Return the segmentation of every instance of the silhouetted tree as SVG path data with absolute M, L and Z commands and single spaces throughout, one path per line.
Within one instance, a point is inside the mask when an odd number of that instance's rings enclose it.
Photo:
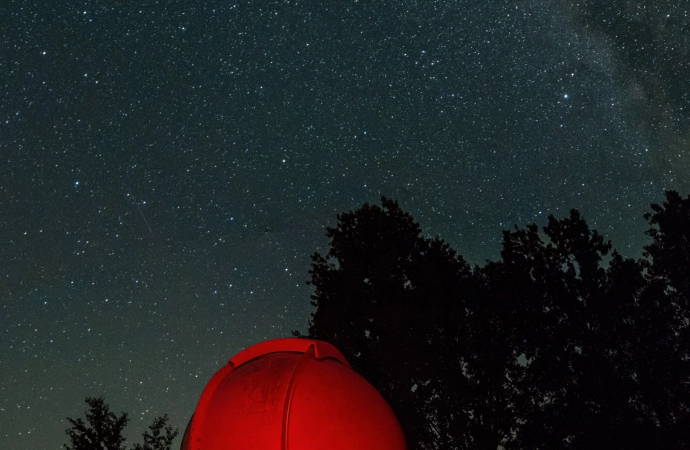
M 309 325 L 309 337 L 329 341 L 341 350 L 355 368 L 377 388 L 391 405 L 401 421 L 411 449 L 419 447 L 434 448 L 472 447 L 472 437 L 486 434 L 495 447 L 510 428 L 510 423 L 497 426 L 478 414 L 473 421 L 466 402 L 475 383 L 463 374 L 463 368 L 472 357 L 468 345 L 474 341 L 465 324 L 471 304 L 477 301 L 472 272 L 466 262 L 441 240 L 421 237 L 419 225 L 393 201 L 382 197 L 382 207 L 366 205 L 354 212 L 338 215 L 338 225 L 325 231 L 331 242 L 330 252 L 324 257 L 317 253 L 312 256 L 311 281 L 315 288 L 311 304 L 316 307 Z M 472 424 L 484 433 L 471 429 Z
M 68 450 L 125 450 L 123 443 L 125 439 L 122 435 L 122 431 L 129 421 L 127 414 L 123 412 L 120 418 L 111 412 L 103 397 L 95 398 L 88 397 L 86 401 L 90 408 L 86 413 L 87 425 L 82 418 L 74 419 L 69 418 L 67 419 L 73 426 L 65 431 L 71 439 L 71 446 L 65 444 L 64 447 Z
M 649 259 L 644 262 L 650 284 L 656 286 L 651 305 L 657 314 L 650 318 L 650 329 L 646 334 L 648 341 L 641 359 L 646 359 L 648 367 L 648 388 L 650 400 L 646 406 L 658 428 L 664 431 L 665 444 L 682 448 L 677 445 L 682 442 L 685 448 L 690 448 L 690 221 L 690 195 L 684 199 L 675 191 L 666 191 L 666 199 L 661 205 L 651 204 L 652 212 L 644 215 L 650 226 L 646 234 L 652 238 L 652 243 L 646 246 L 644 255 Z
M 676 191 L 666 191 L 666 200 L 662 205 L 652 204 L 653 213 L 646 213 L 644 217 L 648 222 L 651 228 L 645 233 L 653 239 L 652 243 L 646 246 L 644 255 L 652 260 L 648 266 L 651 277 L 660 277 L 667 280 L 669 286 L 674 292 L 676 300 L 681 302 L 681 306 L 687 313 L 690 296 L 690 234 L 690 196 L 684 199 Z
M 410 448 L 496 448 L 500 443 L 507 448 L 535 449 L 544 448 L 688 448 L 690 444 L 690 377 L 688 296 L 690 279 L 690 196 L 687 201 L 669 192 L 663 206 L 651 205 L 655 213 L 646 215 L 653 243 L 645 248 L 648 260 L 626 259 L 614 251 L 606 268 L 602 261 L 613 248 L 574 210 L 562 221 L 550 216 L 541 233 L 536 224 L 504 232 L 501 259 L 473 270 L 443 240 L 422 237 L 420 227 L 390 199 L 382 198 L 382 207 L 366 205 L 356 211 L 339 215 L 336 227 L 327 229 L 331 247 L 325 257 L 315 253 L 310 273 L 314 291 L 308 337 L 332 341 L 392 405 L 406 432 Z
M 500 340 L 523 358 L 522 369 L 509 366 L 510 389 L 514 391 L 515 409 L 520 425 L 506 446 L 510 448 L 619 448 L 636 449 L 659 448 L 686 448 L 690 443 L 686 433 L 689 415 L 687 341 L 683 341 L 683 331 L 688 327 L 687 304 L 676 298 L 671 276 L 662 275 L 657 261 L 650 265 L 647 261 L 626 259 L 614 252 L 606 270 L 600 262 L 612 247 L 595 231 L 591 231 L 576 210 L 567 219 L 557 220 L 551 215 L 541 237 L 535 225 L 513 232 L 505 232 L 501 260 L 484 267 L 490 301 L 501 314 L 496 318 L 506 336 Z M 657 214 L 648 218 L 651 224 L 666 223 L 665 233 L 649 231 L 657 244 L 646 248 L 649 255 L 659 248 L 679 246 L 689 250 L 685 236 L 689 229 L 677 225 L 688 220 L 688 207 L 680 207 L 679 197 L 671 195 L 664 209 L 653 205 Z M 676 272 L 676 286 L 683 286 L 690 274 Z M 668 255 L 662 250 L 659 260 L 664 261 Z M 684 259 L 679 255 L 674 260 L 677 265 Z
M 514 392 L 515 412 L 521 423 L 506 447 L 513 448 L 633 448 L 641 442 L 635 439 L 644 418 L 631 402 L 639 397 L 639 384 L 635 379 L 639 369 L 636 340 L 640 325 L 630 321 L 639 314 L 631 308 L 644 297 L 645 280 L 638 262 L 624 259 L 615 251 L 607 271 L 600 262 L 612 247 L 595 231 L 591 231 L 577 211 L 572 210 L 569 218 L 558 220 L 550 216 L 541 236 L 535 224 L 514 232 L 505 232 L 501 260 L 487 265 L 483 271 L 488 281 L 491 303 L 500 305 L 500 317 L 495 318 L 501 325 L 501 341 L 523 360 L 508 365 L 508 373 L 513 381 L 509 387 Z
M 129 421 L 127 413 L 123 412 L 120 418 L 111 412 L 103 397 L 95 398 L 87 397 L 86 401 L 90 408 L 86 413 L 86 422 L 81 418 L 76 419 L 66 418 L 73 426 L 65 431 L 71 439 L 71 446 L 66 444 L 62 445 L 68 450 L 123 450 L 127 448 L 123 444 L 125 439 L 121 433 Z M 179 430 L 166 425 L 168 418 L 167 414 L 161 417 L 155 418 L 147 431 L 143 432 L 144 444 L 135 444 L 132 450 L 171 450 L 174 438 L 178 435 Z
M 143 432 L 144 444 L 135 444 L 132 450 L 170 450 L 174 439 L 179 434 L 179 430 L 175 429 L 171 426 L 166 426 L 168 419 L 167 413 L 166 415 L 156 418 L 149 427 L 150 431 Z M 165 430 L 165 434 L 161 433 Z

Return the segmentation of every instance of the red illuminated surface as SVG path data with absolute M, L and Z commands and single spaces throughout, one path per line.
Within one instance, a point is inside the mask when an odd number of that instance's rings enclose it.
M 352 369 L 342 354 L 333 346 L 323 341 L 289 338 L 265 341 L 248 348 L 237 354 L 213 376 L 203 391 L 183 439 L 181 450 L 221 450 L 232 449 L 255 450 L 406 450 L 405 439 L 397 419 L 389 406 L 374 387 Z

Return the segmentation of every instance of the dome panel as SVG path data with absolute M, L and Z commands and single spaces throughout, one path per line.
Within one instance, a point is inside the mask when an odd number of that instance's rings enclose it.
M 405 449 L 404 435 L 392 410 L 375 388 L 356 372 L 337 363 L 326 360 L 311 359 L 305 368 L 296 379 L 292 395 L 288 433 L 288 439 L 291 449 L 317 449 L 324 448 L 313 443 L 339 442 L 348 443 L 344 448 L 362 450 Z
M 326 342 L 302 339 L 276 339 L 260 343 L 240 352 L 213 376 L 203 391 L 183 439 L 181 450 L 225 450 L 231 448 L 258 450 L 405 450 L 404 435 L 392 410 L 374 387 L 350 368 L 349 363 L 337 349 Z

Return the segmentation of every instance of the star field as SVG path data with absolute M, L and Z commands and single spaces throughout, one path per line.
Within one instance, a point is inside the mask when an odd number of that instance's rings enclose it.
M 85 396 L 105 396 L 112 410 L 129 412 L 128 442 L 133 443 L 154 417 L 168 412 L 172 423 L 183 431 L 206 381 L 231 355 L 256 342 L 305 329 L 310 310 L 308 278 L 309 254 L 326 249 L 325 226 L 335 224 L 335 215 L 386 196 L 397 200 L 430 235 L 440 235 L 472 264 L 499 257 L 501 230 L 564 215 L 574 207 L 625 256 L 640 256 L 646 225 L 641 215 L 669 189 L 690 194 L 690 12 L 684 1 L 580 3 L 567 5 L 543 1 L 275 1 L 237 2 L 151 1 L 142 3 L 93 1 L 35 2 L 11 0 L 0 6 L 0 409 L 0 448 L 58 448 L 67 441 L 65 418 L 83 415 Z

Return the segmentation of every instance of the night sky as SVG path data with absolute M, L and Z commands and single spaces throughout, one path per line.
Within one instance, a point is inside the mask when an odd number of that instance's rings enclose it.
M 263 339 L 289 336 L 291 329 L 306 331 L 311 289 L 306 283 L 311 252 L 328 250 L 323 227 L 335 224 L 336 214 L 379 201 L 381 194 L 399 201 L 429 235 L 440 235 L 472 264 L 499 257 L 501 230 L 534 222 L 543 226 L 549 213 L 561 218 L 574 207 L 625 256 L 640 257 L 646 227 L 642 214 L 670 188 L 690 195 L 690 8 L 685 1 L 598 2 L 377 0 L 220 2 L 216 1 L 2 1 L 0 5 L 0 449 L 56 449 L 67 442 L 65 417 L 83 416 L 85 396 L 105 396 L 113 411 L 130 413 L 129 442 L 140 442 L 140 434 L 155 416 L 166 414 L 183 431 L 206 381 L 236 352 Z

